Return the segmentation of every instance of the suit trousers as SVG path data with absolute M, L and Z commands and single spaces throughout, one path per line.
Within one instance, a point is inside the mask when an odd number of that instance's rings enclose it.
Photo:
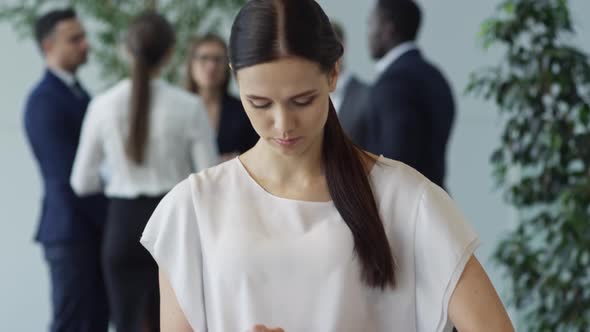
M 108 328 L 109 309 L 100 261 L 100 240 L 82 242 L 80 243 L 55 243 L 43 245 L 45 259 L 49 265 L 51 285 L 52 317 L 50 332 L 106 332 Z
M 111 198 L 107 218 L 103 247 L 103 266 L 112 316 L 116 330 L 120 332 L 134 332 L 159 331 L 159 303 L 158 268 L 156 263 L 148 252 L 139 242 L 143 231 L 151 215 L 162 197 L 142 197 L 131 199 Z

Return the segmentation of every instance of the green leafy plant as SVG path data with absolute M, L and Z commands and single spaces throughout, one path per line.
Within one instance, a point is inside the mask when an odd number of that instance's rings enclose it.
M 586 54 L 570 44 L 574 31 L 567 0 L 503 0 L 493 16 L 483 24 L 481 36 L 485 48 L 498 47 L 504 54 L 502 61 L 496 66 L 482 69 L 472 73 L 467 92 L 495 102 L 504 122 L 501 144 L 491 156 L 496 182 L 504 189 L 506 201 L 517 209 L 519 215 L 517 227 L 503 239 L 495 251 L 494 258 L 507 273 L 511 284 L 509 296 L 512 304 L 523 316 L 523 325 L 530 331 L 590 331 L 590 74 L 590 65 Z
M 174 26 L 177 34 L 177 42 L 175 52 L 166 75 L 169 80 L 176 81 L 180 80 L 182 70 L 186 61 L 187 50 L 191 37 L 201 32 L 218 30 L 222 22 L 236 14 L 239 7 L 247 1 L 245 0 L 71 0 L 21 0 L 11 4 L 0 4 L 0 21 L 5 21 L 12 24 L 21 37 L 26 38 L 33 35 L 32 29 L 35 19 L 49 9 L 70 6 L 77 10 L 86 27 L 91 29 L 90 37 L 92 42 L 93 60 L 97 62 L 101 70 L 102 77 L 109 84 L 126 76 L 128 68 L 126 64 L 123 48 L 121 42 L 130 20 L 136 15 L 148 9 L 155 10 L 167 17 Z

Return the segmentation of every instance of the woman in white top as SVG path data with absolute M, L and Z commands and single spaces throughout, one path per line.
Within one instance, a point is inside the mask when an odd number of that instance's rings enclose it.
M 189 177 L 178 185 L 163 199 L 148 223 L 141 240 L 159 264 L 162 331 L 237 331 L 337 332 L 448 331 L 453 323 L 461 331 L 513 331 L 511 323 L 489 279 L 473 254 L 479 239 L 444 191 L 404 164 L 361 151 L 344 135 L 328 95 L 335 88 L 339 70 L 337 63 L 343 51 L 325 14 L 315 0 L 250 0 L 241 10 L 234 23 L 230 40 L 230 61 L 237 80 L 243 105 L 253 126 L 261 138 L 253 148 L 237 158 Z
M 133 60 L 131 80 L 124 80 L 94 99 L 91 103 L 83 125 L 80 142 L 71 178 L 72 187 L 80 195 L 104 191 L 111 201 L 108 213 L 103 242 L 102 261 L 112 317 L 117 331 L 158 331 L 159 325 L 157 266 L 149 254 L 138 242 L 147 221 L 160 200 L 174 185 L 191 173 L 216 164 L 217 157 L 213 134 L 201 102 L 196 97 L 157 78 L 172 51 L 175 39 L 173 28 L 163 17 L 155 14 L 146 14 L 139 17 L 130 25 L 127 38 L 127 46 Z M 106 165 L 108 176 L 104 188 L 100 174 L 100 165 Z

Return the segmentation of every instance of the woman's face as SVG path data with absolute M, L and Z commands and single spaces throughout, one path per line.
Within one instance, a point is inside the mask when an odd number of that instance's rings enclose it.
M 329 94 L 335 90 L 338 72 L 336 68 L 329 74 L 322 71 L 317 63 L 298 57 L 287 57 L 271 62 L 256 65 L 238 70 L 236 77 L 240 93 L 241 100 L 252 125 L 261 138 L 263 143 L 278 152 L 285 155 L 298 155 L 316 148 L 321 148 L 324 127 L 327 119 L 329 108 Z
M 227 54 L 225 48 L 217 42 L 212 41 L 203 43 L 198 47 L 194 51 L 192 59 L 191 74 L 193 79 L 200 88 L 211 89 L 220 89 L 225 80 L 228 70 Z

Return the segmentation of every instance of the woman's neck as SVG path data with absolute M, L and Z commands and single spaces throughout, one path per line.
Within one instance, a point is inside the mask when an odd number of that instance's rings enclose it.
M 160 77 L 161 71 L 161 66 L 158 66 L 154 68 L 150 71 L 150 78 L 153 79 L 158 79 Z
M 222 91 L 219 89 L 200 89 L 199 94 L 203 101 L 206 105 L 213 105 L 219 103 L 220 103 L 222 96 Z
M 277 184 L 302 183 L 307 183 L 323 177 L 324 173 L 321 149 L 322 143 L 321 137 L 318 142 L 314 142 L 308 147 L 307 151 L 300 152 L 299 154 L 291 156 L 279 153 L 269 146 L 272 142 L 261 141 L 251 150 L 244 155 L 244 161 L 251 168 L 253 172 L 266 178 Z

